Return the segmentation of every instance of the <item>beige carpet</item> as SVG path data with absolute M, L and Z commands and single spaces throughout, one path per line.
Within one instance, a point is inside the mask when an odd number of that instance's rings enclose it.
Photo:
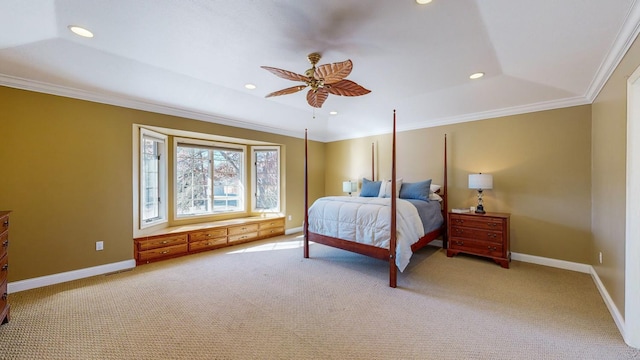
M 270 241 L 263 241 L 138 267 L 134 270 L 11 294 L 12 321 L 0 328 L 0 359 L 640 359 L 640 352 L 626 346 L 589 275 L 513 261 L 508 271 L 492 262 L 468 256 L 447 258 L 442 249 L 429 247 L 418 252 L 405 272 L 399 275 L 399 289 L 388 288 L 388 268 L 384 262 L 316 244 L 311 247 L 312 259 L 303 259 L 300 238 L 283 236 Z

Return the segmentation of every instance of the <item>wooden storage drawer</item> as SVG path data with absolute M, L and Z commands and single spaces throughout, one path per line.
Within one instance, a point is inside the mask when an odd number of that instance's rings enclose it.
M 174 245 L 183 244 L 187 243 L 187 234 L 181 234 L 179 235 L 173 235 L 157 237 L 141 240 L 137 240 L 138 251 L 143 251 L 158 248 L 166 247 Z
M 0 235 L 0 258 L 4 257 L 8 253 L 9 239 L 9 232 L 5 232 Z
M 0 282 L 6 281 L 8 277 L 8 270 L 9 266 L 8 265 L 8 256 L 3 256 L 5 257 L 0 258 Z
M 502 257 L 503 253 L 503 248 L 502 244 L 498 243 L 488 242 L 477 240 L 466 239 L 452 238 L 449 243 L 449 247 L 453 250 L 459 250 L 464 252 L 487 256 L 496 257 Z
M 8 318 L 3 317 L 9 315 L 7 314 L 2 314 L 2 313 L 5 309 L 8 313 L 8 295 L 7 286 L 8 282 L 6 280 L 1 283 L 0 288 L 0 320 L 3 324 L 7 322 L 8 322 Z
M 227 237 L 225 236 L 223 237 L 214 238 L 207 240 L 189 242 L 189 252 L 195 251 L 199 251 L 213 249 L 218 247 L 227 246 Z
M 276 228 L 283 228 L 284 230 L 285 223 L 284 218 L 280 218 L 282 219 L 277 219 L 266 221 L 259 223 L 259 229 L 262 230 Z
M 284 227 L 276 227 L 278 228 L 273 228 L 261 229 L 258 234 L 259 237 L 263 238 L 280 235 L 284 234 Z
M 469 218 L 469 216 L 451 215 L 451 226 L 463 226 L 467 228 L 474 228 L 501 231 L 503 230 L 503 224 L 501 219 L 490 218 L 486 218 L 478 219 Z
M 195 253 L 267 238 L 284 234 L 285 230 L 285 217 L 248 217 L 244 219 L 235 219 L 216 221 L 208 223 L 172 227 L 156 232 L 151 235 L 134 238 L 134 253 L 136 264 L 140 265 L 154 261 L 162 260 Z
M 253 239 L 258 238 L 258 232 L 256 231 L 254 232 L 242 233 L 234 235 L 229 235 L 228 238 L 228 242 L 231 243 L 235 242 L 248 241 Z
M 228 234 L 229 236 L 233 235 L 244 234 L 253 232 L 257 232 L 259 228 L 259 224 L 258 223 L 254 223 L 252 224 L 248 224 L 230 227 L 228 229 Z
M 7 231 L 9 227 L 9 216 L 7 212 L 4 212 L 4 215 L 0 215 L 0 233 Z
M 215 238 L 226 237 L 227 233 L 227 228 L 214 228 L 200 231 L 196 231 L 189 233 L 189 242 L 201 241 L 206 240 L 214 239 Z
M 172 257 L 184 254 L 188 252 L 188 245 L 185 238 L 184 244 L 169 246 L 142 251 L 138 251 L 138 258 L 137 260 L 142 262 L 162 258 L 168 257 Z
M 451 234 L 449 236 L 458 238 L 475 239 L 479 240 L 495 242 L 501 244 L 502 242 L 502 233 L 498 231 L 485 230 L 474 228 L 452 226 L 451 230 Z

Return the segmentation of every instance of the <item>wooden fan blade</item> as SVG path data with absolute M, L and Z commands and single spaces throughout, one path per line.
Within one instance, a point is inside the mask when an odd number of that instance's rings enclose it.
M 337 63 L 327 64 L 322 65 L 316 68 L 314 76 L 318 79 L 324 79 L 324 84 L 333 84 L 338 82 L 346 77 L 351 73 L 353 66 L 351 60 L 345 60 L 347 61 Z
M 346 96 L 359 96 L 364 95 L 370 93 L 370 90 L 363 87 L 352 81 L 344 79 L 340 81 L 329 86 L 325 86 L 328 92 L 335 95 Z
M 308 102 L 312 107 L 321 108 L 321 107 L 327 98 L 328 94 L 327 90 L 323 88 L 319 88 L 316 92 L 312 88 L 307 94 L 307 100 Z
M 301 81 L 306 83 L 309 79 L 308 77 L 289 71 L 277 68 L 270 67 L 266 66 L 261 66 L 261 68 L 265 69 L 277 76 L 288 80 L 297 81 Z
M 270 97 L 284 95 L 290 94 L 301 91 L 302 90 L 308 86 L 305 85 L 300 85 L 292 87 L 273 92 L 265 96 L 266 98 Z

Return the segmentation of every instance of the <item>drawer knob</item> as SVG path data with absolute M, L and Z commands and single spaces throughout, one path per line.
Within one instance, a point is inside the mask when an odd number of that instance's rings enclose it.
M 3 293 L 2 298 L 3 301 L 6 301 L 8 296 L 8 295 L 7 293 Z
M 169 250 L 165 250 L 165 251 L 160 252 L 160 254 L 167 254 L 171 252 Z
M 464 242 L 462 241 L 456 241 L 456 245 L 460 246 L 464 245 Z
M 6 239 L 2 244 L 3 247 L 8 247 L 9 243 L 8 239 L 7 241 Z
M 4 228 L 5 227 L 8 227 L 9 225 L 9 220 L 5 220 L 3 223 Z
M 212 236 L 209 232 L 208 234 L 207 232 L 206 237 L 211 237 Z
M 494 246 L 492 247 L 493 246 L 488 246 L 488 249 L 494 251 L 498 250 L 496 249 L 498 248 Z
M 2 266 L 1 271 L 7 271 L 9 266 L 7 265 L 9 264 L 6 264 Z
M 164 240 L 160 243 L 162 244 L 166 244 L 169 242 L 166 240 Z

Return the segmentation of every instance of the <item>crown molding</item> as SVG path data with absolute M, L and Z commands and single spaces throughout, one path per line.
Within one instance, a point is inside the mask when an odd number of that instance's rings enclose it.
M 304 132 L 296 132 L 279 128 L 266 126 L 235 119 L 217 116 L 193 110 L 183 109 L 168 105 L 114 96 L 105 95 L 69 87 L 57 85 L 15 77 L 0 74 L 0 86 L 4 86 L 24 90 L 71 98 L 104 104 L 174 116 L 191 119 L 204 121 L 218 124 L 297 138 L 304 138 Z M 321 137 L 315 138 L 310 137 L 310 140 L 325 142 Z
M 618 34 L 607 55 L 601 64 L 588 89 L 585 96 L 589 101 L 592 104 L 595 99 L 622 60 L 625 55 L 637 37 L 640 32 L 640 2 L 634 0 L 632 5 Z

